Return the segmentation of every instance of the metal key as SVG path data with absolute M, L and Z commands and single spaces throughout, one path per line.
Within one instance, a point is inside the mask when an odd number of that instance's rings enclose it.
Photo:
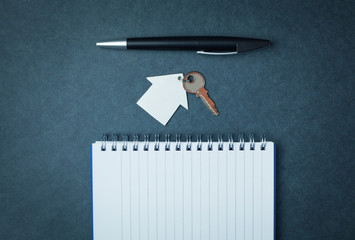
M 213 101 L 208 97 L 207 90 L 204 88 L 205 84 L 205 80 L 202 74 L 198 72 L 190 72 L 184 76 L 183 82 L 183 86 L 186 91 L 190 93 L 195 93 L 197 97 L 200 97 L 201 99 L 214 115 L 218 115 L 218 112 Z

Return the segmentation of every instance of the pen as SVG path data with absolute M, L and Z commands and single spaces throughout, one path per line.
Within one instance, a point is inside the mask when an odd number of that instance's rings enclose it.
M 211 36 L 191 36 L 183 37 L 156 37 L 134 38 L 129 38 L 122 40 L 96 43 L 96 46 L 110 48 L 122 49 L 153 50 L 185 50 L 196 51 L 200 54 L 219 55 L 227 55 L 247 52 L 250 51 L 267 47 L 271 45 L 269 40 L 235 37 Z

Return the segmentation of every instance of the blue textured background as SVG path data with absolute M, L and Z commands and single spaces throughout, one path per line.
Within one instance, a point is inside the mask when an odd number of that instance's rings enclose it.
M 0 5 L 0 225 L 0 239 L 90 239 L 92 230 L 91 215 L 91 169 L 90 143 L 101 138 L 102 133 L 155 134 L 177 133 L 204 134 L 253 133 L 259 137 L 263 133 L 277 144 L 277 239 L 353 239 L 355 233 L 354 220 L 354 75 L 355 1 L 212 1 L 63 1 L 15 1 L 1 0 Z M 95 42 L 115 38 L 176 35 L 227 35 L 270 39 L 273 43 L 271 48 L 238 56 L 218 57 L 202 56 L 189 52 L 118 51 L 96 48 Z M 186 73 L 193 70 L 203 73 L 207 82 L 206 86 L 220 113 L 218 117 L 213 116 L 198 98 L 189 95 L 189 111 L 180 108 L 165 128 L 135 104 L 150 85 L 147 76 L 175 73 Z

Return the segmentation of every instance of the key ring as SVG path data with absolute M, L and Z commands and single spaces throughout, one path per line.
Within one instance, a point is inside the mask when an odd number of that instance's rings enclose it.
M 194 71 L 186 74 L 183 79 L 183 86 L 185 90 L 189 93 L 196 93 L 196 92 L 200 87 L 198 86 L 202 85 L 205 85 L 205 80 L 204 76 L 201 73 Z M 196 86 L 197 81 L 200 82 L 197 86 L 198 87 L 194 87 L 195 84 Z M 191 78 L 192 76 L 192 80 Z

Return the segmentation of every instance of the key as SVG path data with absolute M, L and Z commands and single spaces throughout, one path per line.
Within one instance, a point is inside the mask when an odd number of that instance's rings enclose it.
M 208 97 L 207 90 L 204 88 L 205 84 L 205 80 L 202 74 L 198 72 L 190 72 L 184 76 L 183 82 L 183 86 L 186 91 L 190 93 L 195 93 L 197 97 L 200 97 L 201 99 L 214 115 L 218 115 L 218 112 L 213 101 Z

